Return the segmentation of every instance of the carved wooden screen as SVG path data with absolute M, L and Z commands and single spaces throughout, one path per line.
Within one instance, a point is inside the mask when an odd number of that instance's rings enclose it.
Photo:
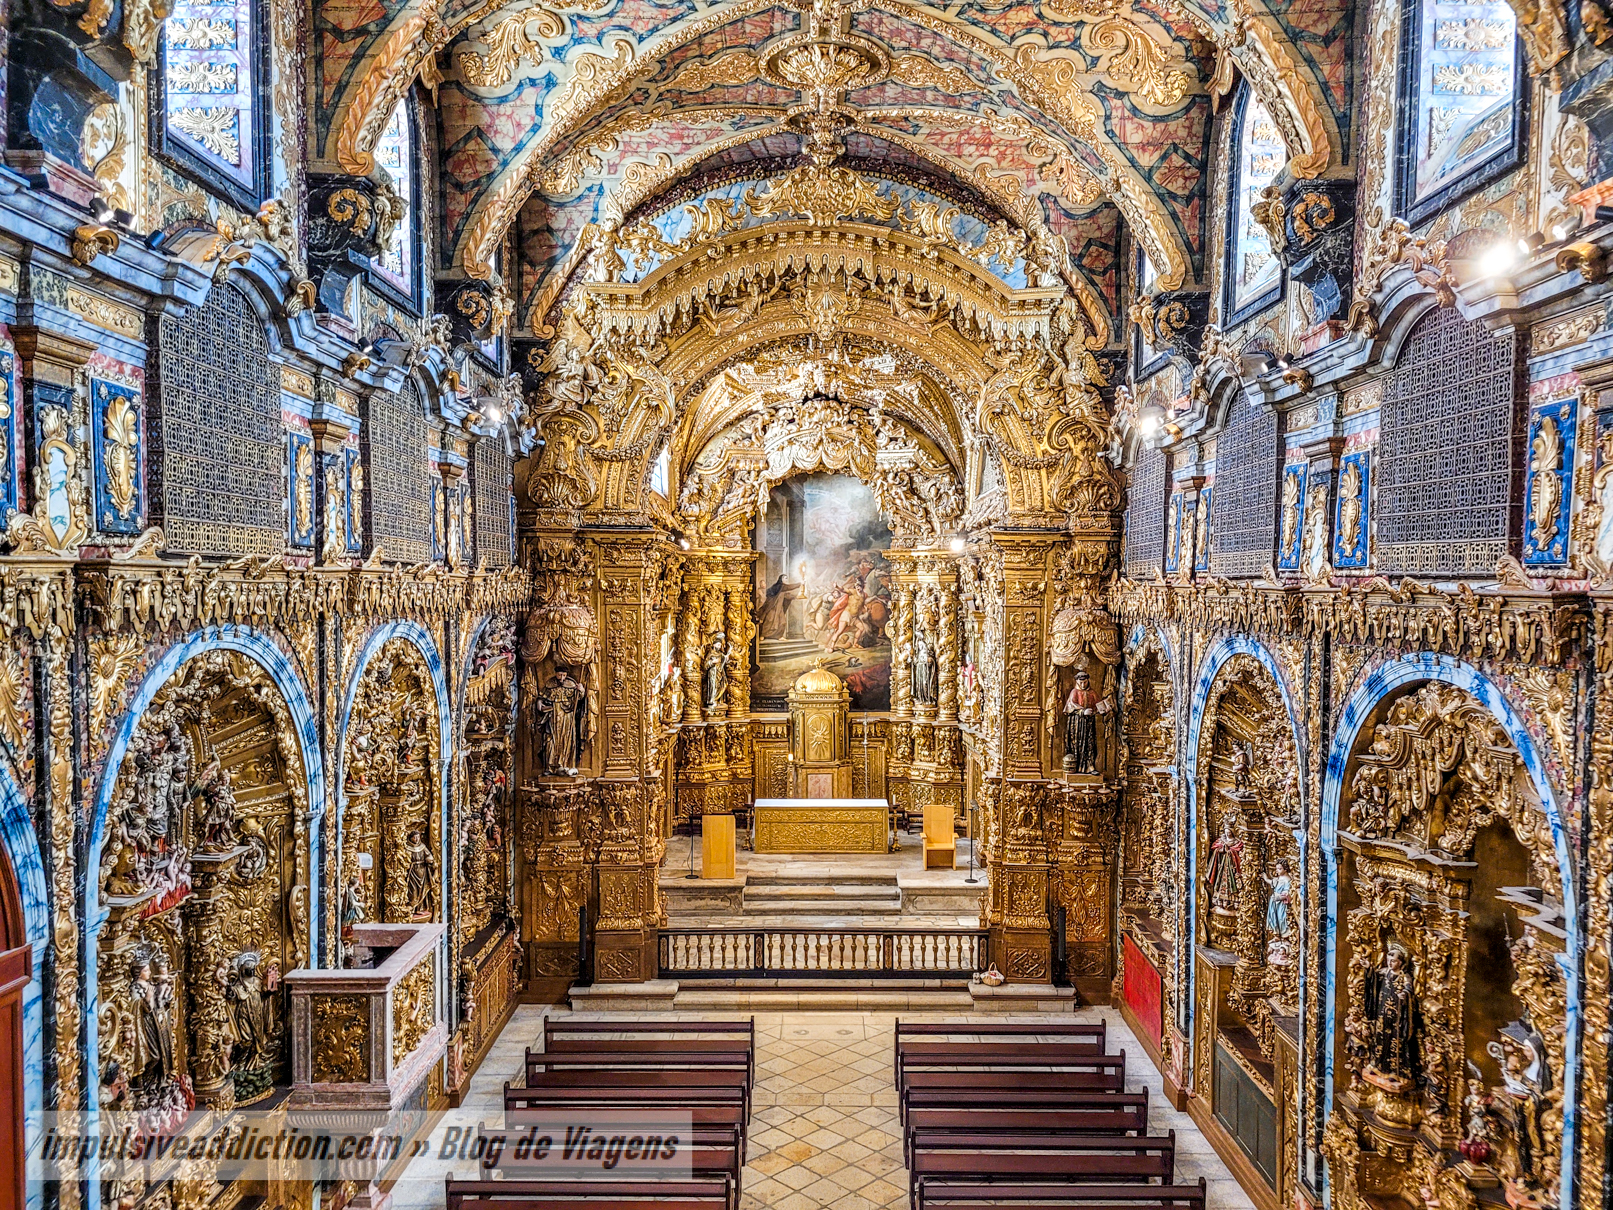
M 507 567 L 512 560 L 510 523 L 512 460 L 499 436 L 482 438 L 475 446 L 472 473 L 474 498 L 475 558 L 490 568 Z
M 1161 449 L 1146 449 L 1138 455 L 1131 471 L 1126 510 L 1124 559 L 1126 575 L 1133 577 L 1148 577 L 1163 565 L 1166 457 Z
M 153 427 L 155 455 L 151 462 L 154 521 L 162 525 L 169 548 L 201 552 L 263 555 L 284 551 L 286 539 L 286 457 L 278 372 L 271 362 L 262 322 L 246 296 L 233 285 L 219 284 L 202 305 L 182 315 L 164 315 L 159 322 L 154 396 L 159 414 Z
M 1454 309 L 1437 309 L 1419 321 L 1402 352 L 1385 391 L 1375 469 L 1376 569 L 1407 574 L 1489 575 L 1508 548 L 1509 514 L 1518 449 L 1518 362 L 1513 334 L 1492 335 L 1479 323 L 1465 321 Z
M 1274 561 L 1275 519 L 1278 470 L 1278 416 L 1240 392 L 1232 401 L 1229 416 L 1216 442 L 1215 475 L 1211 499 L 1212 571 L 1225 576 L 1257 576 Z
M 368 397 L 361 444 L 366 462 L 367 532 L 372 543 L 382 547 L 385 560 L 413 563 L 431 560 L 431 478 L 429 468 L 429 432 L 421 400 L 412 381 L 407 381 L 401 396 L 379 390 Z

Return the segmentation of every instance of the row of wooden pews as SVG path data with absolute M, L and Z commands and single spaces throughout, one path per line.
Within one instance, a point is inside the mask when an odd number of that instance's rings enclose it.
M 590 1111 L 658 1111 L 690 1115 L 693 1138 L 679 1141 L 692 1161 L 688 1179 L 532 1179 L 513 1161 L 483 1173 L 483 1180 L 447 1180 L 447 1210 L 659 1210 L 662 1206 L 695 1210 L 738 1210 L 755 1071 L 755 1020 L 675 1021 L 660 1019 L 546 1019 L 542 1051 L 526 1051 L 524 1085 L 505 1084 L 505 1129 L 575 1113 L 581 1121 Z
M 913 1209 L 923 1210 L 1205 1210 L 1205 1183 L 1175 1185 L 1175 1137 L 1148 1135 L 1148 1094 L 1125 1092 L 1125 1054 L 1109 1055 L 1104 1022 L 902 1022 L 895 1023 L 895 1077 Z

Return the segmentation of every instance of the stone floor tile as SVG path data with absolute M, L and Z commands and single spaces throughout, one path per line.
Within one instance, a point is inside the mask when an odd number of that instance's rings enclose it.
M 748 1160 L 745 1166 L 747 1171 L 757 1172 L 770 1177 L 794 1165 L 797 1161 L 774 1150 L 756 1156 Z
M 822 1178 L 804 1166 L 796 1165 L 780 1172 L 774 1179 L 780 1183 L 794 1190 L 800 1190 Z

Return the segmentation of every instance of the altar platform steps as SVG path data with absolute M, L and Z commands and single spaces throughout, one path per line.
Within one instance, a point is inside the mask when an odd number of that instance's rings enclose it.
M 900 915 L 903 909 L 903 897 L 895 875 L 855 874 L 840 876 L 832 883 L 808 876 L 774 874 L 748 876 L 743 890 L 741 916 L 777 917 L 828 916 L 840 919 Z

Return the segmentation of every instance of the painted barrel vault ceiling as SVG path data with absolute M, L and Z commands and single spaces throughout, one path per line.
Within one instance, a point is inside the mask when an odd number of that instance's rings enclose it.
M 680 213 L 682 205 L 761 186 L 810 160 L 847 165 L 912 200 L 942 201 L 984 232 L 1003 221 L 1045 249 L 1070 287 L 1115 317 L 1124 309 L 1119 261 L 1123 226 L 1149 255 L 1163 289 L 1194 288 L 1208 280 L 1207 168 L 1213 104 L 1242 72 L 1282 128 L 1296 178 L 1349 173 L 1352 12 L 1342 1 L 1046 0 L 1042 3 L 907 4 L 891 0 L 790 5 L 751 0 L 703 5 L 690 0 L 590 0 L 568 5 L 332 0 L 315 17 L 315 166 L 367 174 L 384 118 L 414 79 L 433 89 L 443 170 L 433 206 L 442 276 L 506 277 L 519 305 L 518 324 L 542 333 L 589 246 L 590 225 L 611 230 Z M 498 252 L 513 234 L 521 264 L 503 274 Z

